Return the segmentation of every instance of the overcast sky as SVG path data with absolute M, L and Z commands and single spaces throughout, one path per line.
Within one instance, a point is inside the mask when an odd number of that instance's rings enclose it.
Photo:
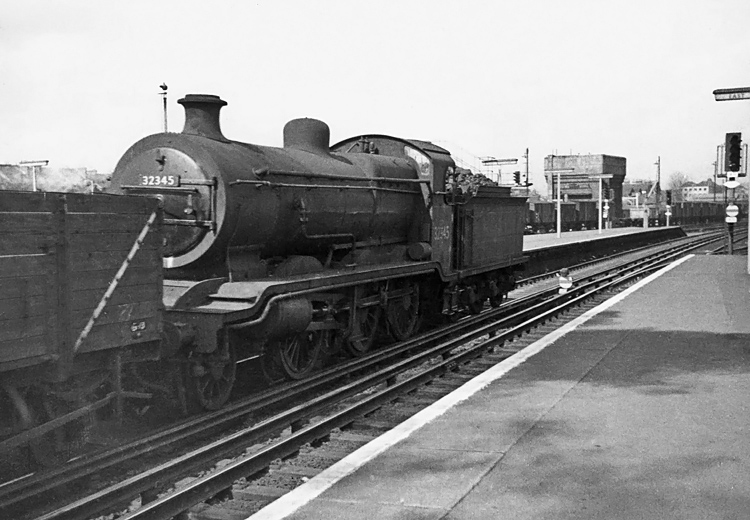
M 320 0 L 206 1 L 0 0 L 0 163 L 47 159 L 51 166 L 85 166 L 109 173 L 125 150 L 138 139 L 163 129 L 160 83 L 169 85 L 169 130 L 180 131 L 185 117 L 176 100 L 188 93 L 218 94 L 229 103 L 222 111 L 222 131 L 230 139 L 280 147 L 284 122 L 297 117 L 316 117 L 330 124 L 333 142 L 361 133 L 380 133 L 431 141 L 478 156 L 521 157 L 528 146 L 533 183 L 542 183 L 543 157 L 550 154 L 606 154 L 627 157 L 627 178 L 656 178 L 656 157 L 661 156 L 663 179 L 679 170 L 695 181 L 711 177 L 717 148 L 726 132 L 743 131 L 750 143 L 750 101 L 715 102 L 713 89 L 750 86 L 750 0 L 560 0 L 512 1 L 444 0 L 367 2 Z

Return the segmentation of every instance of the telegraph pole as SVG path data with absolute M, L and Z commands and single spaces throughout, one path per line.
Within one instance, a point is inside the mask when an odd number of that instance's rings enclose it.
M 525 173 L 526 195 L 528 199 L 530 192 L 529 173 L 529 150 L 530 149 L 526 148 L 524 156 L 525 160 Z
M 526 182 L 528 185 L 529 175 L 529 150 L 530 149 L 526 148 L 524 156 L 525 160 L 525 172 Z
M 658 156 L 655 165 L 657 165 L 657 172 L 656 191 L 655 196 L 656 194 L 655 205 L 656 205 L 657 217 L 658 217 L 659 206 L 660 202 L 660 193 L 661 189 L 660 184 L 660 156 Z

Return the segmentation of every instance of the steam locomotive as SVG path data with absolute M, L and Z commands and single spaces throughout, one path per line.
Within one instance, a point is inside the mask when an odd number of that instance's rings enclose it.
M 513 286 L 514 272 L 523 267 L 524 199 L 512 197 L 508 188 L 483 187 L 471 195 L 450 189 L 456 167 L 448 151 L 429 142 L 402 139 L 384 135 L 358 135 L 331 146 L 328 125 L 315 119 L 296 119 L 285 125 L 283 148 L 260 146 L 228 140 L 220 129 L 219 110 L 227 103 L 214 95 L 188 95 L 178 102 L 185 107 L 185 127 L 180 134 L 165 133 L 149 136 L 133 145 L 120 160 L 112 177 L 111 192 L 158 195 L 164 201 L 164 323 L 171 350 L 188 358 L 201 406 L 216 409 L 228 398 L 237 360 L 260 356 L 266 377 L 304 378 L 324 357 L 343 351 L 358 357 L 370 349 L 381 325 L 396 339 L 405 339 L 415 333 L 424 314 L 450 315 L 467 309 L 477 313 L 485 299 L 497 304 Z
M 70 344 L 55 347 L 71 367 L 86 353 L 98 353 L 91 365 L 114 366 L 129 342 L 138 344 L 139 359 L 175 360 L 181 369 L 190 400 L 205 409 L 218 409 L 227 400 L 235 382 L 238 362 L 257 358 L 265 379 L 302 379 L 328 359 L 340 355 L 361 356 L 372 348 L 377 335 L 387 334 L 399 341 L 414 335 L 423 321 L 479 312 L 486 301 L 497 306 L 514 285 L 515 273 L 524 267 L 525 198 L 513 197 L 508 187 L 480 186 L 470 190 L 459 190 L 450 152 L 429 142 L 379 135 L 359 135 L 330 146 L 330 130 L 323 121 L 296 118 L 285 126 L 283 147 L 260 146 L 227 139 L 220 129 L 219 111 L 227 103 L 217 96 L 195 94 L 179 100 L 186 112 L 183 132 L 154 134 L 135 143 L 118 162 L 108 191 L 124 200 L 158 200 L 159 208 L 142 210 L 151 219 L 134 226 L 128 240 L 150 243 L 148 254 L 122 246 L 120 257 L 111 252 L 96 253 L 111 260 L 111 278 L 95 288 L 79 321 L 73 321 Z M 3 348 L 14 348 L 0 342 L 0 375 L 16 374 L 5 405 L 23 412 L 24 371 L 35 364 L 56 367 L 60 355 L 39 356 L 45 348 L 34 349 L 34 360 L 16 348 L 13 365 L 4 365 Z M 122 277 L 140 278 L 126 266 L 130 260 L 151 277 L 142 278 L 138 294 L 148 294 L 147 303 L 134 308 L 129 294 L 110 302 Z M 69 390 L 82 370 L 58 371 L 49 389 L 62 382 Z M 122 340 L 114 343 L 97 340 L 96 331 L 108 322 L 114 328 L 106 333 Z M 111 216 L 96 225 L 123 226 Z M 87 247 L 105 247 L 104 242 L 90 239 Z M 90 261 L 93 255 L 82 252 L 81 261 Z M 154 295 L 161 295 L 163 300 L 154 306 Z M 61 232 L 55 244 L 71 234 Z

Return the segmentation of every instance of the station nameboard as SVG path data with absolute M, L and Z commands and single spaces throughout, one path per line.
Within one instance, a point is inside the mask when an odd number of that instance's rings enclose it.
M 750 99 L 750 87 L 745 87 L 741 88 L 718 89 L 713 91 L 714 96 L 716 101 L 737 100 Z

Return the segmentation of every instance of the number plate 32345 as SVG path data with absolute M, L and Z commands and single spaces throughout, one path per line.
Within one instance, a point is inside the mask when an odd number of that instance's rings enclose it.
M 159 186 L 176 187 L 180 186 L 180 176 L 174 175 L 141 175 L 141 186 Z

